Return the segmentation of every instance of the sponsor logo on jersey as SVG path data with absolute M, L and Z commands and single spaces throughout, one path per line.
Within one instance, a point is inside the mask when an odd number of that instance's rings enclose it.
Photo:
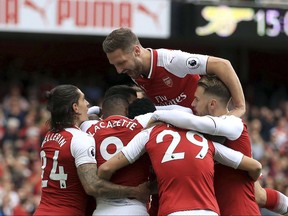
M 161 79 L 164 81 L 163 82 L 169 87 L 172 87 L 173 85 L 173 80 L 169 77 L 165 77 Z
M 162 106 L 168 105 L 172 105 L 179 104 L 187 98 L 187 95 L 183 92 L 175 98 L 169 99 L 168 100 L 167 96 L 163 95 L 159 96 L 155 96 L 155 100 L 156 100 L 158 105 L 164 105 Z
M 186 61 L 186 66 L 190 69 L 194 69 L 198 68 L 200 64 L 199 63 L 199 59 L 195 57 L 189 57 Z
M 88 150 L 88 153 L 89 157 L 94 158 L 95 158 L 95 147 L 91 146 Z

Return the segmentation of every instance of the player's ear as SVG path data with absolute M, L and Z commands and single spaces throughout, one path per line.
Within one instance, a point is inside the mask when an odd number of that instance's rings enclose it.
M 215 109 L 217 105 L 217 100 L 215 99 L 211 99 L 210 104 L 211 109 Z
M 72 106 L 73 109 L 75 113 L 78 113 L 79 109 L 78 111 L 78 107 L 77 103 L 73 103 Z
M 136 57 L 139 57 L 141 52 L 140 46 L 138 45 L 134 45 L 134 53 Z

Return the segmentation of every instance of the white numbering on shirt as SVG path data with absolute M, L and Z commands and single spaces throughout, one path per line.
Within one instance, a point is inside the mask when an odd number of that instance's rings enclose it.
M 108 160 L 116 154 L 124 147 L 123 143 L 120 138 L 113 136 L 111 136 L 106 138 L 101 142 L 100 147 L 100 153 L 104 160 L 105 158 L 106 162 Z M 113 153 L 109 153 L 107 149 L 110 144 L 114 144 L 116 148 L 116 151 Z
M 189 130 L 186 134 L 186 137 L 192 144 L 202 147 L 202 148 L 198 154 L 197 153 L 196 158 L 203 159 L 206 155 L 208 151 L 209 147 L 208 145 L 208 141 L 202 134 L 190 131 Z M 201 139 L 201 141 L 197 140 L 195 137 L 195 136 L 199 136 Z
M 49 175 L 49 178 L 52 180 L 59 181 L 60 187 L 61 189 L 66 188 L 67 173 L 66 175 L 64 172 L 64 167 L 62 166 L 58 166 L 58 162 L 59 150 L 57 150 L 54 152 L 53 161 L 53 165 Z M 44 180 L 43 178 L 44 176 L 44 172 L 47 164 L 47 160 L 45 151 L 43 149 L 40 153 L 42 164 L 41 168 L 42 170 L 41 176 L 42 180 L 42 188 L 47 187 L 48 183 L 48 180 Z M 58 169 L 58 173 L 56 173 L 57 171 L 57 167 Z
M 169 135 L 173 137 L 172 141 L 167 149 L 161 162 L 163 163 L 174 160 L 184 159 L 185 155 L 185 152 L 181 152 L 175 153 L 175 150 L 178 145 L 181 141 L 181 137 L 179 133 L 171 130 L 163 130 L 162 132 L 157 135 L 156 142 L 159 143 L 163 142 L 163 140 L 164 136 Z M 195 132 L 189 131 L 185 134 L 187 139 L 192 144 L 202 147 L 200 151 L 196 156 L 196 158 L 203 159 L 206 155 L 208 151 L 208 141 L 200 134 Z M 195 134 L 196 135 L 201 137 L 201 141 L 200 141 L 195 138 Z

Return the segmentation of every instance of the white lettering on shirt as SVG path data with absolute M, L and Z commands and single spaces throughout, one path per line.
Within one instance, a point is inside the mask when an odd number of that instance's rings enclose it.
M 46 135 L 43 141 L 42 145 L 44 145 L 46 142 L 53 141 L 57 142 L 60 146 L 61 148 L 65 143 L 66 145 L 66 141 L 65 139 L 61 134 L 57 133 L 50 133 Z
M 187 96 L 183 91 L 180 95 L 175 98 L 171 99 L 166 99 L 168 98 L 164 95 L 155 96 L 156 102 L 157 100 L 158 105 L 173 105 L 178 104 L 187 98 Z
M 103 121 L 98 124 L 97 123 L 94 127 L 94 129 L 95 133 L 98 129 L 104 128 L 108 128 L 123 127 L 127 128 L 132 131 L 134 130 L 137 125 L 137 123 L 135 122 L 130 121 L 123 119 L 119 119 L 121 120 L 113 120 L 105 122 L 103 122 Z

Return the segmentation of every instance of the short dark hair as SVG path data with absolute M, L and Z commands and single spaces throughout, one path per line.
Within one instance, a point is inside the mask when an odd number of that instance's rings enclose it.
M 116 51 L 114 50 L 120 49 L 124 51 L 124 52 L 128 52 L 132 51 L 133 45 L 140 44 L 138 37 L 128 28 L 122 28 L 124 27 L 113 30 L 107 37 L 106 37 L 102 44 L 103 51 L 106 53 L 110 53 Z
M 148 98 L 136 98 L 130 105 L 129 103 L 128 112 L 128 118 L 132 119 L 136 117 L 137 116 L 148 113 L 153 112 L 156 110 L 155 106 L 152 101 Z
M 108 90 L 107 89 L 104 95 L 104 99 L 111 96 L 116 94 L 120 94 L 124 96 L 128 100 L 132 97 L 130 96 L 137 98 L 137 94 L 136 89 L 133 88 L 133 87 L 126 85 L 113 85 L 115 86 L 111 86 Z
M 127 112 L 129 103 L 127 98 L 124 96 L 120 94 L 115 94 L 105 98 L 102 103 L 102 110 L 103 118 L 107 118 L 108 116 L 115 115 L 123 115 L 123 114 L 126 110 L 126 114 Z
M 198 82 L 198 86 L 200 86 L 204 88 L 205 90 L 205 94 L 208 94 L 218 96 L 224 103 L 228 103 L 231 98 L 231 94 L 229 90 L 225 84 L 216 76 L 207 75 L 203 75 Z
M 76 86 L 72 85 L 59 85 L 54 88 L 50 91 L 46 91 L 46 97 L 48 100 L 47 106 L 48 112 L 49 110 L 51 114 L 51 118 L 49 121 L 50 125 L 50 129 L 56 131 L 56 132 L 64 129 L 64 128 L 73 126 L 75 122 L 77 115 L 74 111 L 73 108 L 73 104 L 78 102 L 80 95 L 79 89 Z

